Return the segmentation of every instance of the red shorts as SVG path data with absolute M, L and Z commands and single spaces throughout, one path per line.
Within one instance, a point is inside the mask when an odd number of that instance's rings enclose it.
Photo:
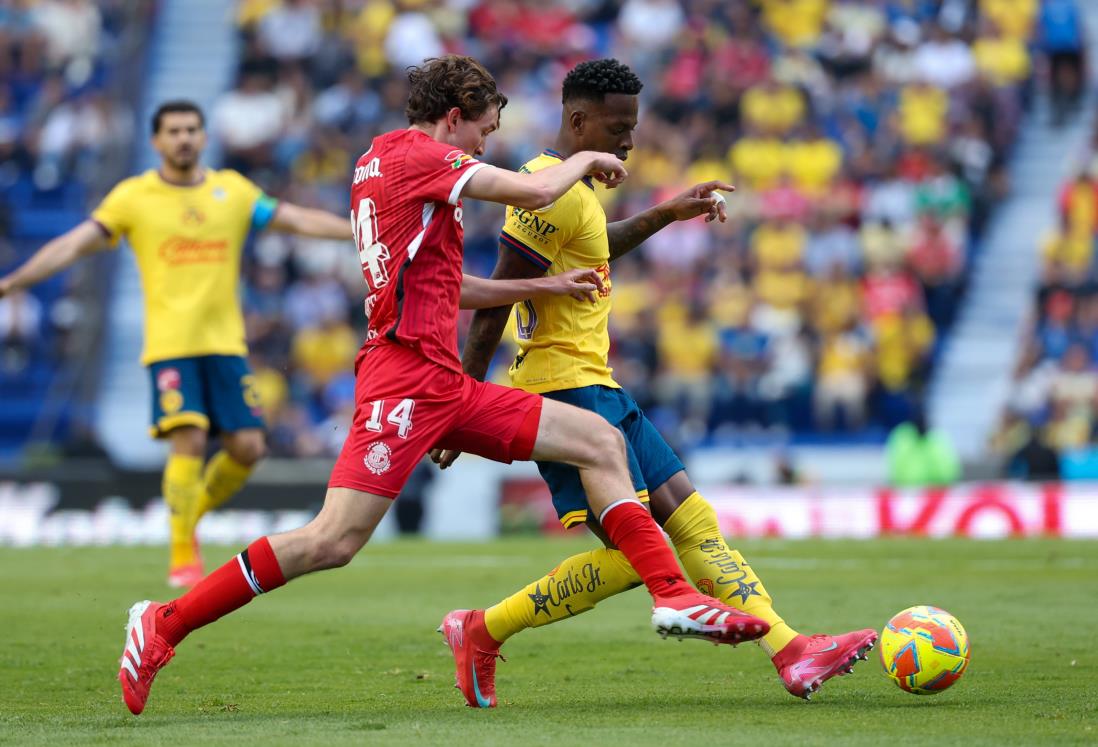
M 431 449 L 437 447 L 472 453 L 504 463 L 531 458 L 540 419 L 542 397 L 521 390 L 479 381 L 434 363 L 407 347 L 394 344 L 363 349 L 356 363 L 356 405 L 352 426 L 332 473 L 328 487 L 343 487 L 395 498 L 422 457 Z

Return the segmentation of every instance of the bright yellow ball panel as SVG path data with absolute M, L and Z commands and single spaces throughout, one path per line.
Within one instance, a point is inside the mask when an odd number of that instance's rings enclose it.
M 881 662 L 887 676 L 904 691 L 919 694 L 936 694 L 948 688 L 960 678 L 969 663 L 970 653 L 967 634 L 959 621 L 947 612 L 933 606 L 921 605 L 906 609 L 894 616 L 882 630 L 879 649 Z

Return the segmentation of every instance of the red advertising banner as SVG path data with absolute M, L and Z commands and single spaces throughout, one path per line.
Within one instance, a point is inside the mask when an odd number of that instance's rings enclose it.
M 700 493 L 715 506 L 722 532 L 728 536 L 800 538 L 873 538 L 887 536 L 965 537 L 987 539 L 1030 536 L 1098 538 L 1098 483 L 1064 483 L 1032 484 L 996 482 L 963 484 L 947 488 L 915 490 L 863 487 L 809 487 L 701 486 Z M 539 527 L 548 532 L 559 529 L 547 490 L 535 480 L 504 480 L 501 492 L 501 531 Z M 512 521 L 521 515 L 523 522 Z

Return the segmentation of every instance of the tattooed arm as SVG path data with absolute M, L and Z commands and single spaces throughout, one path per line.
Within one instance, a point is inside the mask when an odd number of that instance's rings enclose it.
M 627 219 L 608 224 L 607 229 L 611 261 L 631 251 L 664 227 L 675 221 L 691 219 L 700 215 L 706 215 L 707 222 L 715 220 L 725 221 L 727 217 L 724 200 L 713 193 L 719 190 L 733 192 L 734 186 L 716 180 L 700 184 L 677 196 Z

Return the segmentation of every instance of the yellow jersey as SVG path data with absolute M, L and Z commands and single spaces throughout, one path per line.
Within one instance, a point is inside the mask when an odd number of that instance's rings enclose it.
M 245 355 L 247 351 L 238 289 L 242 248 L 251 228 L 264 228 L 273 217 L 278 203 L 245 177 L 232 170 L 207 170 L 202 182 L 186 187 L 166 182 L 155 169 L 120 182 L 92 213 L 92 219 L 108 234 L 114 247 L 124 235 L 134 250 L 142 283 L 145 311 L 142 365 L 174 358 L 208 355 Z
M 538 211 L 529 211 L 511 206 L 507 207 L 505 224 L 500 237 L 501 248 L 515 251 L 551 276 L 576 268 L 594 268 L 601 274 L 605 287 L 595 303 L 562 296 L 530 300 L 515 305 L 513 332 L 519 351 L 509 370 L 512 386 L 536 393 L 598 385 L 618 388 L 608 364 L 609 346 L 608 319 L 611 306 L 610 259 L 606 215 L 589 178 L 575 185 L 554 203 Z M 531 173 L 560 162 L 561 155 L 548 150 L 524 165 L 519 171 Z

